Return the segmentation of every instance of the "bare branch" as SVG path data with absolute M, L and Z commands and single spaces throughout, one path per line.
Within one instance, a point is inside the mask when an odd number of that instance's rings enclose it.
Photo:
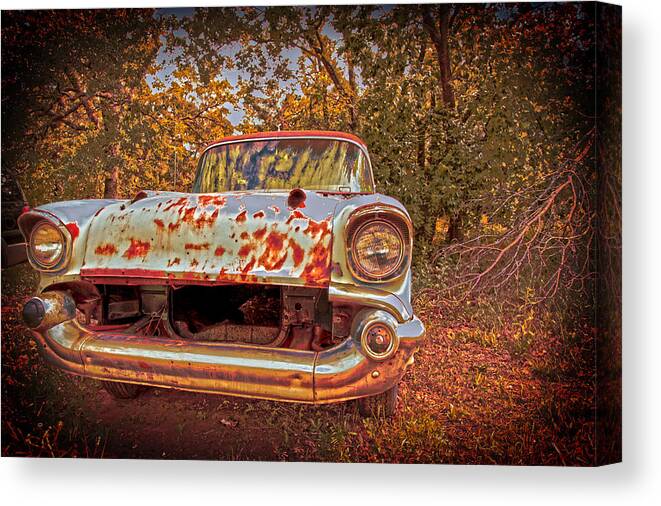
M 497 291 L 525 282 L 528 288 L 536 286 L 536 293 L 531 302 L 538 303 L 551 299 L 563 288 L 573 288 L 582 289 L 586 281 L 593 277 L 590 263 L 593 236 L 594 218 L 586 176 L 577 168 L 592 150 L 594 135 L 593 129 L 582 138 L 576 148 L 574 157 L 537 183 L 505 194 L 493 204 L 495 208 L 491 218 L 515 198 L 527 203 L 510 228 L 500 235 L 483 234 L 463 242 L 446 247 L 435 255 L 433 263 L 442 257 L 454 259 L 456 268 L 453 280 L 446 291 L 449 297 L 464 299 L 470 294 L 475 294 L 485 291 Z

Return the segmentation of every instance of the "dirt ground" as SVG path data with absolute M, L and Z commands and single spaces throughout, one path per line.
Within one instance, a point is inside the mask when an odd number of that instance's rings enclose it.
M 43 363 L 20 318 L 20 307 L 30 294 L 35 279 L 26 265 L 2 273 L 2 455 L 11 456 L 123 458 L 445 463 L 590 465 L 594 458 L 593 371 L 590 367 L 591 337 L 546 336 L 526 341 L 526 347 L 516 346 L 513 335 L 495 335 L 452 323 L 430 299 L 418 300 L 416 310 L 429 329 L 427 340 L 400 386 L 400 396 L 396 416 L 389 420 L 361 420 L 352 402 L 322 407 L 252 400 L 150 388 L 136 400 L 116 401 L 96 382 L 67 375 Z

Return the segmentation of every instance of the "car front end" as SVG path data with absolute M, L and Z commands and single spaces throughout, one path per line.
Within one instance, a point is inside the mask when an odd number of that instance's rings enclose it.
M 18 222 L 27 241 L 29 262 L 42 273 L 38 294 L 24 305 L 24 316 L 46 360 L 69 373 L 126 385 L 147 385 L 285 401 L 324 403 L 379 396 L 395 389 L 424 337 L 424 325 L 414 316 L 410 301 L 412 238 L 411 220 L 400 202 L 357 184 L 354 172 L 335 186 L 308 183 L 292 188 L 267 188 L 262 182 L 285 176 L 305 183 L 298 160 L 305 156 L 305 167 L 316 164 L 315 175 L 327 164 L 348 163 L 371 170 L 367 153 L 353 138 L 293 133 L 243 139 L 234 138 L 212 146 L 203 157 L 193 193 L 143 191 L 130 200 L 89 200 L 50 204 L 25 213 Z M 237 163 L 232 148 L 251 161 L 251 171 L 229 173 L 225 164 Z M 231 178 L 238 186 L 228 186 L 221 178 Z M 338 144 L 315 144 L 318 138 Z

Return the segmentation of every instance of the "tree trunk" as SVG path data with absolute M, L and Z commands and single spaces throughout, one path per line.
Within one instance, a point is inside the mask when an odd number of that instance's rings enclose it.
M 359 121 L 356 104 L 357 86 L 355 76 L 355 70 L 352 56 L 350 52 L 346 51 L 345 55 L 348 71 L 349 85 L 352 95 L 350 99 L 349 109 L 350 115 L 350 128 L 352 132 L 356 132 L 359 127 Z
M 439 84 L 443 106 L 449 109 L 455 109 L 456 103 L 452 85 L 451 60 L 449 44 L 450 20 L 450 12 L 451 6 L 447 4 L 442 4 L 437 6 L 438 17 L 436 18 L 432 10 L 433 5 L 426 5 L 422 6 L 423 27 L 429 36 L 435 48 L 440 77 Z M 448 243 L 464 240 L 462 214 L 455 213 L 450 216 L 448 231 L 446 238 Z
M 460 215 L 458 214 L 450 216 L 447 235 L 446 237 L 447 243 L 462 242 L 464 238 L 463 234 L 462 219 Z
M 449 46 L 449 36 L 450 4 L 442 4 L 438 6 L 438 22 L 434 17 L 432 10 L 432 5 L 426 5 L 422 7 L 423 27 L 430 37 L 436 51 L 440 75 L 440 84 L 443 102 L 448 108 L 455 108 L 455 100 L 451 81 L 452 77 L 451 72 L 451 62 Z
M 110 199 L 114 199 L 118 198 L 118 188 L 119 170 L 119 166 L 115 165 L 111 170 L 106 176 L 104 184 L 104 198 Z
M 104 163 L 106 167 L 106 177 L 104 183 L 104 198 L 115 199 L 119 197 L 119 190 L 118 185 L 120 170 L 122 163 L 120 155 L 120 143 L 115 139 L 119 139 L 119 131 L 120 117 L 117 107 L 113 106 L 110 110 L 106 111 L 104 118 L 104 127 L 107 132 L 108 138 L 113 140 L 108 143 L 104 149 L 105 158 Z
M 328 106 L 327 101 L 327 91 L 325 87 L 324 88 L 322 94 L 322 108 L 323 124 L 323 128 L 328 130 L 329 126 Z

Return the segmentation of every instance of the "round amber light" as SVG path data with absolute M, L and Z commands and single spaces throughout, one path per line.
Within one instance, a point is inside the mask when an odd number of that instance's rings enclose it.
M 363 335 L 363 345 L 368 355 L 375 360 L 382 360 L 389 357 L 394 350 L 395 344 L 395 340 L 392 332 L 388 326 L 381 323 L 374 323 L 367 328 Z
M 34 228 L 30 237 L 30 246 L 33 258 L 39 264 L 44 267 L 51 267 L 58 263 L 63 256 L 64 248 L 64 237 L 57 227 L 48 222 L 42 222 Z
M 361 272 L 371 278 L 383 278 L 392 274 L 401 266 L 404 246 L 401 236 L 395 227 L 385 221 L 373 221 L 362 226 L 356 233 L 353 243 L 353 254 L 356 265 Z

